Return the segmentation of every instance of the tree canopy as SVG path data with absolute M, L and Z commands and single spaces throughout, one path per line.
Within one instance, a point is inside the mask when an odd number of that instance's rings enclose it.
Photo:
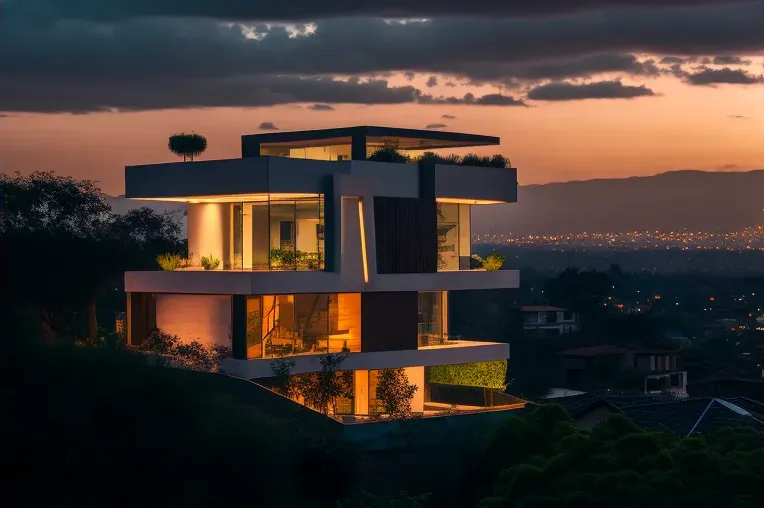
M 29 175 L 0 175 L 0 190 L 4 198 L 1 203 L 0 226 L 3 272 L 2 296 L 4 304 L 10 307 L 31 309 L 42 321 L 43 338 L 52 340 L 58 336 L 95 339 L 98 332 L 96 303 L 100 299 L 110 300 L 112 311 L 124 310 L 123 276 L 125 271 L 152 269 L 158 253 L 183 249 L 179 222 L 171 215 L 157 213 L 147 208 L 132 210 L 122 215 L 112 213 L 107 197 L 92 181 L 75 179 L 48 172 L 36 172 Z
M 565 507 L 576 506 L 598 508 L 622 507 L 627 508 L 687 506 L 745 508 L 764 505 L 764 493 L 759 483 L 764 471 L 764 436 L 749 430 L 728 429 L 715 434 L 682 439 L 667 434 L 644 432 L 620 415 L 613 416 L 590 431 L 578 430 L 560 405 L 540 406 L 526 418 L 509 418 L 497 432 L 486 450 L 481 471 L 490 482 L 480 507 L 486 508 L 518 506 L 529 507 Z

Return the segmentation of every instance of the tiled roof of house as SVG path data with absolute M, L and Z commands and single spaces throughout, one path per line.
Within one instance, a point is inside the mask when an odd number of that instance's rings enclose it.
M 710 397 L 683 399 L 675 399 L 670 396 L 649 394 L 643 395 L 618 395 L 585 394 L 548 400 L 548 403 L 557 403 L 563 406 L 574 418 L 583 414 L 595 407 L 608 406 L 615 412 L 620 413 L 645 430 L 669 432 L 678 436 L 709 433 L 725 427 L 742 425 L 764 431 L 764 404 L 742 397 L 723 399 Z

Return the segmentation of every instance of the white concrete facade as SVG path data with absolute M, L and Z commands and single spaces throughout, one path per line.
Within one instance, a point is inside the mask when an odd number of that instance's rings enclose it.
M 416 350 L 360 353 L 351 353 L 342 363 L 342 370 L 375 370 L 379 369 L 445 365 L 498 360 L 506 360 L 509 356 L 509 345 L 505 343 L 497 343 L 466 341 L 454 341 L 452 345 L 424 347 Z M 273 376 L 272 365 L 273 359 L 238 360 L 234 359 L 226 359 L 220 368 L 227 374 L 250 379 L 269 377 Z M 320 371 L 320 355 L 300 355 L 292 357 L 296 362 L 292 372 L 297 374 Z

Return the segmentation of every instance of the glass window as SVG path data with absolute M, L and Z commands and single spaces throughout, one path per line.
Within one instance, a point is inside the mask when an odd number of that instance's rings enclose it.
M 369 379 L 368 398 L 368 411 L 369 415 L 381 414 L 383 412 L 383 408 L 377 396 L 377 388 L 379 381 L 379 370 L 369 370 L 368 381 Z
M 351 144 L 343 144 L 341 145 L 332 145 L 315 147 L 295 148 L 291 148 L 288 155 L 290 158 L 311 159 L 316 160 L 333 161 L 350 160 L 351 156 Z
M 437 211 L 438 253 L 438 270 L 459 270 L 459 205 L 450 203 L 438 203 Z
M 320 194 L 313 198 L 294 200 L 268 200 L 256 202 L 236 203 L 231 205 L 233 231 L 230 237 L 230 250 L 232 259 L 225 268 L 239 270 L 324 270 L 324 201 Z
M 263 337 L 262 330 L 263 321 L 262 316 L 262 296 L 249 296 L 246 303 L 247 309 L 246 337 L 247 349 L 247 359 L 259 358 L 263 357 L 262 342 Z
M 444 343 L 443 310 L 442 300 L 443 296 L 443 292 L 421 292 L 418 296 L 418 347 L 440 345 Z
M 314 354 L 347 350 L 351 352 L 361 352 L 360 327 L 360 293 L 353 294 L 308 294 L 251 296 L 247 298 L 247 334 L 248 358 L 270 358 L 285 355 Z

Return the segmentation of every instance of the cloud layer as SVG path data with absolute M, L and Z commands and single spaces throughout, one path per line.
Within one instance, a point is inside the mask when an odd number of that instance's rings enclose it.
M 533 88 L 528 94 L 528 99 L 543 101 L 562 101 L 592 99 L 629 99 L 654 95 L 652 90 L 644 86 L 625 86 L 619 80 L 579 84 L 575 84 L 563 82 L 553 82 Z
M 384 104 L 412 103 L 499 106 L 522 106 L 528 100 L 571 100 L 582 94 L 627 98 L 653 94 L 648 86 L 615 85 L 601 77 L 605 73 L 645 80 L 657 76 L 675 76 L 692 85 L 761 83 L 760 78 L 736 67 L 748 64 L 741 55 L 754 55 L 763 51 L 761 2 L 724 0 L 557 0 L 520 1 L 394 0 L 390 3 L 298 0 L 278 2 L 183 0 L 82 0 L 67 2 L 48 0 L 7 0 L 0 4 L 0 46 L 14 51 L 0 51 L 0 111 L 88 112 L 115 108 L 127 110 L 227 106 L 265 106 L 295 102 L 313 103 L 310 109 L 321 110 L 333 103 Z M 481 95 L 436 93 L 437 87 L 456 84 L 467 86 L 490 84 L 512 91 Z M 418 85 L 393 86 L 385 76 L 402 72 L 430 77 Z M 268 24 L 249 20 L 319 20 L 313 25 Z M 425 21 L 392 22 L 370 16 L 433 17 Z M 589 79 L 590 83 L 558 83 L 572 78 Z M 571 99 L 540 98 L 562 96 L 565 91 Z M 692 63 L 701 63 L 701 68 L 687 69 Z
M 42 20 L 81 19 L 100 21 L 113 21 L 139 17 L 167 17 L 212 18 L 230 20 L 295 21 L 357 16 L 402 18 L 448 16 L 476 16 L 525 17 L 530 16 L 564 14 L 603 8 L 647 8 L 654 9 L 744 3 L 744 0 L 507 0 L 500 2 L 493 0 L 474 0 L 467 2 L 460 0 L 389 0 L 382 2 L 367 0 L 321 0 L 290 0 L 278 2 L 256 2 L 248 0 L 120 0 L 6 0 L 8 14 L 22 15 Z

